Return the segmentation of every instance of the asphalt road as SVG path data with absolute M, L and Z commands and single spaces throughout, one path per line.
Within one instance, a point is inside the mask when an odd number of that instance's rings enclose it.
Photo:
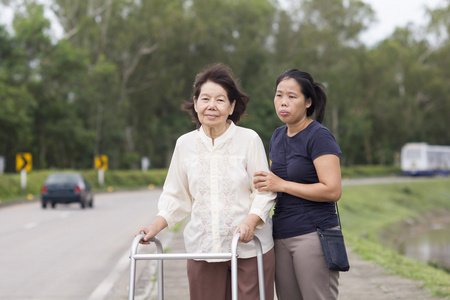
M 140 226 L 149 224 L 153 219 L 157 211 L 157 202 L 160 190 L 144 190 L 140 191 L 118 192 L 96 195 L 93 209 L 82 209 L 76 204 L 58 206 L 54 209 L 41 209 L 39 201 L 0 208 L 0 299 L 11 300 L 31 299 L 36 300 L 67 299 L 103 299 L 108 292 L 118 276 L 129 268 L 128 252 L 135 232 Z

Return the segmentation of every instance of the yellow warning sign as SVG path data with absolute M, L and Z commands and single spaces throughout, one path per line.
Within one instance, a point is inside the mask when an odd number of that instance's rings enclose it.
M 16 170 L 19 172 L 23 170 L 27 171 L 25 172 L 30 172 L 32 169 L 32 154 L 30 153 L 17 153 L 16 156 Z
M 107 170 L 108 168 L 108 157 L 105 155 L 97 155 L 99 156 L 95 156 L 95 169 L 100 169 Z

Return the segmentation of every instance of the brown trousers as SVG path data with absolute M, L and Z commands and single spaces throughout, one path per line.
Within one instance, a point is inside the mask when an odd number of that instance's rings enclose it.
M 203 261 L 187 260 L 187 270 L 189 283 L 190 297 L 191 300 L 231 300 L 231 261 L 223 262 L 214 262 L 210 263 Z M 259 294 L 257 257 L 245 259 L 238 259 L 238 298 L 248 300 L 259 300 Z M 273 300 L 274 296 L 274 285 L 275 261 L 274 248 L 263 255 L 265 290 L 267 300 Z

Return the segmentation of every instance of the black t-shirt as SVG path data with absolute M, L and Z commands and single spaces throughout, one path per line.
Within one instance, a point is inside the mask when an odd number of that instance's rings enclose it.
M 271 171 L 279 177 L 285 180 L 307 184 L 315 183 L 319 182 L 318 177 L 313 162 L 317 157 L 327 154 L 334 154 L 340 157 L 341 151 L 339 146 L 332 133 L 325 127 L 316 121 L 313 121 L 302 131 L 291 137 L 287 136 L 287 125 L 283 126 L 276 129 L 271 139 L 270 144 Z M 338 225 L 334 202 L 314 202 L 285 193 L 279 192 L 273 218 L 273 238 L 280 239 L 292 237 L 309 233 L 316 230 L 314 224 L 322 228 L 330 228 Z

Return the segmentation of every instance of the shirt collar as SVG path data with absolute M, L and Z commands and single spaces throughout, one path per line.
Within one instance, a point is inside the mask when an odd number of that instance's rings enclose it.
M 230 124 L 230 125 L 224 133 L 220 136 L 214 139 L 214 147 L 212 144 L 212 139 L 205 134 L 204 130 L 202 125 L 199 130 L 200 134 L 201 137 L 204 142 L 210 146 L 216 148 L 221 145 L 227 140 L 233 136 L 235 131 L 237 127 L 232 120 Z

